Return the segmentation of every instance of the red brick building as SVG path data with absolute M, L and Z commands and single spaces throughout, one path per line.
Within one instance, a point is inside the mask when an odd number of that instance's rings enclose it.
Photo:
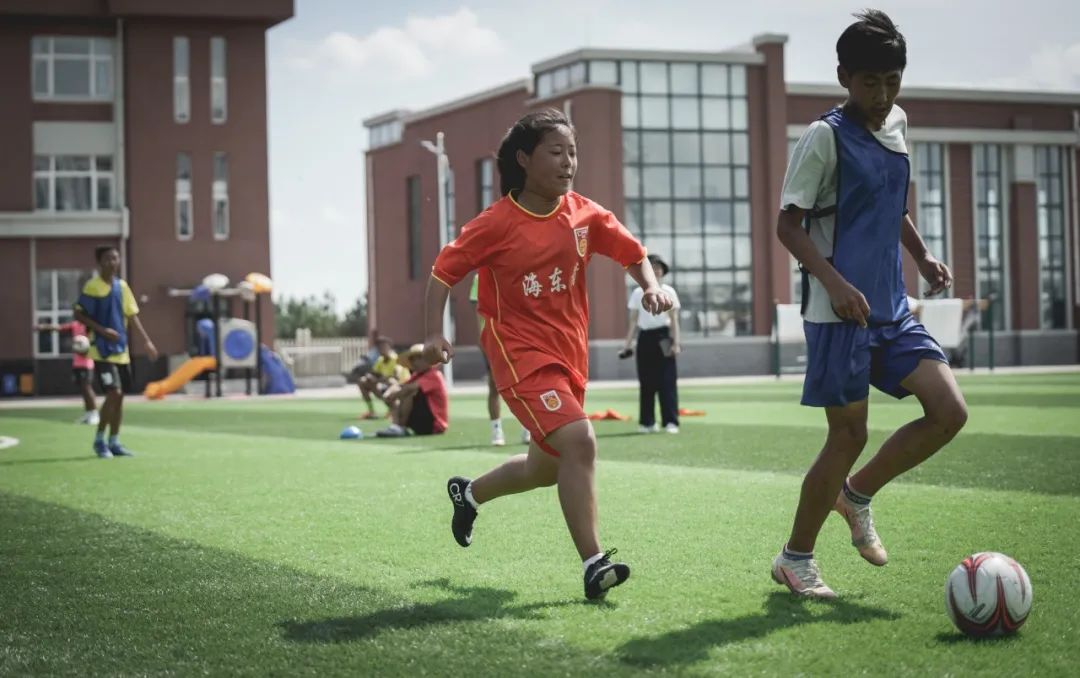
M 69 390 L 69 338 L 49 332 L 37 335 L 31 326 L 68 320 L 82 281 L 94 270 L 93 250 L 98 244 L 114 243 L 121 251 L 125 275 L 140 301 L 143 321 L 163 355 L 187 351 L 186 301 L 166 296 L 169 287 L 191 287 L 209 273 L 222 272 L 235 281 L 252 271 L 270 274 L 267 163 L 266 29 L 293 16 L 293 0 L 191 0 L 181 3 L 158 0 L 63 1 L 7 0 L 0 8 L 0 53 L 4 76 L 0 83 L 0 243 L 0 270 L 4 270 L 4 300 L 0 307 L 0 373 L 34 373 L 38 394 Z M 138 355 L 142 345 L 135 341 L 136 373 L 142 382 L 164 370 L 164 360 L 149 366 Z M 272 332 L 272 313 L 263 313 L 263 332 Z
M 525 111 L 555 106 L 571 115 L 579 134 L 579 172 L 574 189 L 611 208 L 635 234 L 672 264 L 671 281 L 682 298 L 681 323 L 687 337 L 679 370 L 686 375 L 767 372 L 774 302 L 796 302 L 799 290 L 791 259 L 773 233 L 789 148 L 808 124 L 844 98 L 839 86 L 787 84 L 783 79 L 785 36 L 760 35 L 749 49 L 710 53 L 582 49 L 533 65 L 532 77 L 420 112 L 395 111 L 366 120 L 372 138 L 366 160 L 370 310 L 372 325 L 404 342 L 422 338 L 422 313 L 401 311 L 419 305 L 439 243 L 435 157 L 420 143 L 444 131 L 452 175 L 450 221 L 453 232 L 498 196 L 498 179 L 492 156 L 504 131 Z M 909 114 L 912 167 L 911 210 L 931 249 L 954 269 L 956 296 L 985 298 L 995 293 L 998 364 L 1076 363 L 1078 145 L 1080 141 L 1080 94 L 907 88 L 898 101 Z M 633 367 L 615 361 L 609 346 L 626 332 L 626 277 L 612 262 L 598 261 L 589 270 L 594 377 L 624 376 Z M 476 345 L 477 333 L 465 285 L 452 295 L 458 345 Z M 919 293 L 919 279 L 909 259 L 905 276 L 911 293 Z M 479 369 L 465 352 L 462 374 Z

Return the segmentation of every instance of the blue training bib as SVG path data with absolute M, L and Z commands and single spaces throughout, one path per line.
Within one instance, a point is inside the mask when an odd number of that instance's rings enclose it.
M 842 108 L 836 108 L 821 117 L 834 131 L 837 154 L 837 196 L 832 263 L 839 273 L 865 296 L 870 307 L 869 325 L 876 326 L 893 324 L 910 315 L 902 269 L 900 246 L 901 223 L 906 209 L 910 172 L 909 155 L 889 150 L 863 125 L 844 114 Z

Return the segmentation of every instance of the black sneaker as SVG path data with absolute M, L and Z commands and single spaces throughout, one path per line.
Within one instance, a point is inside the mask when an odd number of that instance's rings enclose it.
M 609 589 L 619 585 L 628 579 L 630 575 L 630 567 L 623 563 L 613 563 L 608 559 L 616 553 L 618 549 L 612 549 L 604 553 L 603 557 L 589 566 L 584 575 L 584 585 L 585 597 L 591 600 L 603 598 Z
M 455 539 L 460 546 L 467 547 L 471 544 L 473 524 L 477 516 L 477 510 L 465 499 L 465 491 L 472 480 L 459 476 L 448 479 L 447 488 L 448 494 L 454 505 L 454 512 L 452 520 L 452 531 Z

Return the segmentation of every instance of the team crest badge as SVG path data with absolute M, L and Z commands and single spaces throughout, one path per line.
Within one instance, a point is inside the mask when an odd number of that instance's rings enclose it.
M 588 245 L 588 227 L 574 228 L 577 252 L 581 258 L 585 257 Z
M 540 398 L 545 407 L 549 411 L 556 411 L 560 409 L 562 404 L 561 399 L 557 392 L 555 390 L 551 390 L 540 395 Z

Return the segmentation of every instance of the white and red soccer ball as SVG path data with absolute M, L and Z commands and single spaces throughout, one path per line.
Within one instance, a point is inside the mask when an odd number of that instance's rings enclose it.
M 73 337 L 72 344 L 72 351 L 77 354 L 84 355 L 88 353 L 91 345 L 88 337 L 84 335 L 77 335 Z
M 981 552 L 968 557 L 955 568 L 947 579 L 945 587 L 945 601 L 947 612 L 958 629 L 971 637 L 981 637 L 1010 634 L 1015 632 L 1026 621 L 1032 605 L 1032 586 L 1029 578 L 1022 566 L 1009 556 L 995 552 Z

